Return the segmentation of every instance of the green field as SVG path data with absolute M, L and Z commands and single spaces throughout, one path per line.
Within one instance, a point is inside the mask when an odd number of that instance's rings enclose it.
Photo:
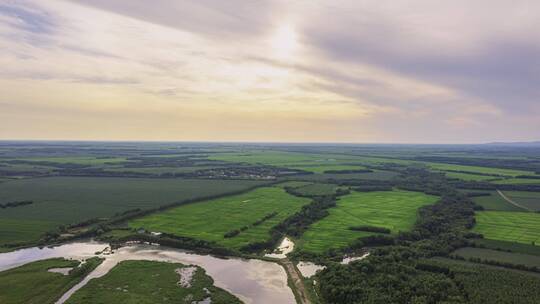
M 509 198 L 522 206 L 535 211 L 540 211 L 540 192 L 518 191 L 504 191 L 504 194 Z
M 520 175 L 532 175 L 535 173 L 532 171 L 519 170 L 511 169 L 506 169 L 489 167 L 485 167 L 464 165 L 449 164 L 443 163 L 425 162 L 428 166 L 435 170 L 446 171 L 450 170 L 461 171 L 474 174 L 474 173 L 491 174 L 510 176 L 514 177 Z
M 186 167 L 130 167 L 108 168 L 104 171 L 111 172 L 124 172 L 143 173 L 152 174 L 175 173 L 189 173 L 201 170 L 211 169 L 217 167 L 207 166 L 190 166 Z
M 96 303 L 107 304 L 142 304 L 165 303 L 200 303 L 207 298 L 211 301 L 206 303 L 218 304 L 241 303 L 236 297 L 221 289 L 214 286 L 212 278 L 208 276 L 202 268 L 198 267 L 192 278 L 190 287 L 184 287 L 178 284 L 180 277 L 175 271 L 188 266 L 177 263 L 169 263 L 149 261 L 122 261 L 104 276 L 90 281 L 87 285 L 73 294 L 66 303 L 70 304 L 92 304 Z
M 499 184 L 540 184 L 540 179 L 536 179 L 516 178 L 512 178 L 510 179 L 504 179 L 495 181 L 492 183 Z
M 502 251 L 508 251 L 530 255 L 540 256 L 540 246 L 537 246 L 529 244 L 519 243 L 506 241 L 485 239 L 476 239 L 474 242 L 477 247 L 492 249 Z
M 268 239 L 270 229 L 291 215 L 299 211 L 302 206 L 310 202 L 309 199 L 296 197 L 288 194 L 282 189 L 278 187 L 264 187 L 239 195 L 181 206 L 129 222 L 130 227 L 136 228 L 143 227 L 149 231 L 164 232 L 209 241 L 213 241 L 225 246 L 237 249 L 251 242 L 260 242 Z M 250 227 L 236 236 L 229 238 L 225 238 L 224 233 L 241 228 L 245 226 Z M 250 225 L 274 211 L 277 215 L 256 226 Z
M 467 181 L 487 181 L 495 179 L 497 179 L 497 177 L 491 176 L 472 174 L 466 173 L 448 172 L 444 172 L 447 177 L 450 178 L 455 178 Z
M 526 211 L 526 210 L 518 207 L 508 202 L 495 191 L 478 191 L 481 192 L 488 192 L 491 194 L 488 196 L 483 196 L 473 197 L 472 200 L 483 207 L 487 210 L 508 211 Z M 468 191 L 471 192 L 473 191 Z
M 375 172 L 358 173 L 332 174 L 316 174 L 296 176 L 293 178 L 308 181 L 316 181 L 349 180 L 389 180 L 397 176 L 399 173 L 388 171 L 373 171 Z
M 540 213 L 524 212 L 485 211 L 476 213 L 476 225 L 473 231 L 483 234 L 485 238 L 499 240 L 523 243 L 540 245 Z
M 108 157 L 100 158 L 88 156 L 66 156 L 62 157 L 41 157 L 23 158 L 19 158 L 16 160 L 33 161 L 47 162 L 62 163 L 70 163 L 86 165 L 94 166 L 98 166 L 103 165 L 107 163 L 116 163 L 123 162 L 127 161 L 126 158 L 120 157 Z
M 301 249 L 312 252 L 323 252 L 331 248 L 345 247 L 357 238 L 373 234 L 369 232 L 353 231 L 348 228 L 352 226 L 364 225 L 388 228 L 394 233 L 409 230 L 414 224 L 417 214 L 417 209 L 425 205 L 433 203 L 437 200 L 437 197 L 417 192 L 395 190 L 397 191 L 359 192 L 354 192 L 341 198 L 337 203 L 337 207 L 329 209 L 329 215 L 321 220 L 311 225 L 298 242 Z
M 96 258 L 89 259 L 81 268 L 76 268 L 67 275 L 49 272 L 48 269 L 55 268 L 75 267 L 79 265 L 80 261 L 69 260 L 65 260 L 61 258 L 44 260 L 31 263 L 12 269 L 0 272 L 0 303 L 5 304 L 52 304 L 73 286 L 82 280 L 87 274 L 102 262 Z
M 39 235 L 58 225 L 74 223 L 93 218 L 109 217 L 118 212 L 138 208 L 154 208 L 158 206 L 190 199 L 205 197 L 238 191 L 261 184 L 255 181 L 215 180 L 157 179 L 117 178 L 82 177 L 51 177 L 8 181 L 0 184 L 0 202 L 5 202 L 31 200 L 34 204 L 12 208 L 0 209 L 0 245 L 16 241 L 21 242 L 36 240 Z
M 315 184 L 310 184 L 303 186 L 298 187 L 294 189 L 295 192 L 304 195 L 310 196 L 314 196 L 333 195 L 339 187 L 337 185 L 333 184 L 313 183 Z
M 516 253 L 480 248 L 464 247 L 466 248 L 461 248 L 453 252 L 452 254 L 466 259 L 475 258 L 483 260 L 500 262 L 503 263 L 509 263 L 517 265 L 523 265 L 531 267 L 540 267 L 540 258 L 539 256 Z

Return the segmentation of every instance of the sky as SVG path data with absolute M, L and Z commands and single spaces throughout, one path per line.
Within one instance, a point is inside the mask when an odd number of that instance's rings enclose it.
M 0 139 L 210 141 L 393 143 L 476 143 L 496 141 L 540 140 L 540 1 L 480 0 L 376 0 L 318 0 L 152 0 L 0 0 Z

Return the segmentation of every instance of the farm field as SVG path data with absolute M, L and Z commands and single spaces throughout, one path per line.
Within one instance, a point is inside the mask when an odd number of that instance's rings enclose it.
M 84 165 L 97 166 L 103 165 L 109 163 L 115 163 L 124 162 L 128 160 L 123 157 L 103 157 L 81 156 L 64 156 L 62 157 L 41 157 L 21 158 L 17 158 L 17 160 L 28 161 L 42 162 L 65 163 L 71 163 Z
M 0 272 L 0 303 L 5 304 L 33 304 L 54 303 L 58 299 L 68 290 L 83 279 L 87 274 L 102 262 L 96 258 L 89 259 L 85 264 L 66 275 L 58 273 L 49 272 L 48 269 L 57 268 L 75 267 L 79 265 L 80 261 L 70 260 L 59 258 L 54 259 L 44 260 L 31 263 L 12 269 Z
M 340 180 L 390 180 L 398 175 L 398 173 L 390 171 L 384 171 L 379 170 L 372 172 L 360 173 L 326 174 L 316 174 L 297 176 L 293 179 L 300 179 L 306 181 L 317 181 Z
M 488 196 L 483 196 L 473 197 L 472 200 L 483 207 L 487 210 L 508 211 L 527 211 L 524 209 L 509 203 L 495 191 L 478 191 L 483 192 L 491 194 Z
M 467 181 L 488 181 L 492 180 L 497 179 L 497 177 L 491 176 L 464 173 L 450 172 L 444 171 L 445 175 L 449 178 L 455 178 Z
M 510 199 L 527 208 L 534 211 L 540 211 L 540 192 L 520 191 L 504 191 L 503 193 Z
M 458 171 L 463 171 L 469 173 L 473 173 L 492 174 L 510 176 L 514 177 L 520 175 L 534 175 L 534 172 L 530 171 L 496 168 L 490 167 L 486 167 L 463 165 L 450 164 L 429 162 L 423 162 L 427 165 L 433 169 L 443 171 L 447 171 L 451 170 Z
M 295 192 L 303 195 L 314 196 L 331 195 L 335 194 L 336 190 L 340 187 L 334 184 L 314 183 L 315 184 L 310 184 L 294 188 Z
M 493 261 L 504 263 L 509 263 L 517 265 L 523 265 L 531 267 L 540 267 L 540 256 L 531 255 L 509 252 L 488 249 L 480 248 L 464 247 L 466 248 L 461 248 L 453 252 L 452 255 L 454 255 L 468 259 L 472 258 L 484 260 Z
M 208 166 L 190 166 L 188 167 L 131 167 L 109 168 L 105 169 L 105 171 L 112 172 L 127 172 L 144 173 L 152 174 L 175 173 L 188 173 L 200 170 L 211 169 L 216 167 Z
M 337 207 L 328 209 L 329 215 L 321 220 L 312 224 L 300 239 L 298 243 L 301 249 L 305 251 L 320 253 L 332 248 L 338 248 L 346 246 L 357 238 L 373 234 L 372 232 L 354 231 L 349 229 L 350 227 L 363 225 L 387 228 L 393 233 L 410 229 L 415 222 L 418 208 L 422 206 L 436 202 L 437 197 L 417 192 L 397 190 L 393 191 L 361 192 L 354 192 L 341 198 L 337 203 Z
M 540 179 L 536 179 L 518 178 L 512 178 L 508 179 L 505 179 L 499 180 L 492 182 L 495 184 L 507 185 L 511 185 L 516 184 L 514 185 L 525 184 L 531 184 L 533 185 L 540 184 Z
M 16 240 L 22 242 L 33 241 L 43 233 L 58 225 L 75 223 L 93 218 L 110 217 L 116 213 L 137 208 L 153 208 L 176 202 L 244 190 L 260 184 L 256 181 L 216 180 L 157 179 L 116 178 L 80 177 L 49 177 L 19 180 L 14 180 L 0 184 L 0 202 L 33 200 L 33 204 L 11 208 L 0 209 L 0 244 L 10 243 Z
M 476 212 L 476 226 L 472 229 L 476 232 L 483 234 L 485 239 L 491 239 L 530 244 L 540 245 L 540 213 L 524 212 L 485 211 Z
M 277 187 L 264 187 L 246 193 L 177 207 L 166 211 L 130 221 L 129 226 L 133 228 L 138 228 L 142 227 L 150 231 L 162 232 L 214 242 L 232 248 L 238 249 L 249 243 L 265 241 L 270 237 L 269 232 L 271 228 L 301 209 L 303 205 L 307 204 L 312 200 L 305 198 L 301 198 L 290 195 L 281 188 Z M 223 236 L 228 232 L 240 229 L 244 226 L 248 226 L 247 230 L 241 231 L 238 235 L 227 238 Z M 274 213 L 275 214 L 258 225 L 252 224 Z
M 529 244 L 520 243 L 505 241 L 485 239 L 476 239 L 475 241 L 476 247 L 492 249 L 502 251 L 508 251 L 530 255 L 540 256 L 540 246 L 537 246 Z
M 224 290 L 214 286 L 212 278 L 208 276 L 202 268 L 194 266 L 187 266 L 182 264 L 148 261 L 122 261 L 104 276 L 90 281 L 87 285 L 73 294 L 66 303 L 71 304 L 112 303 L 136 304 L 171 303 L 202 303 L 225 304 L 241 303 L 237 298 Z M 176 271 L 186 267 L 195 267 L 195 272 L 188 283 L 184 286 L 177 283 L 182 279 Z

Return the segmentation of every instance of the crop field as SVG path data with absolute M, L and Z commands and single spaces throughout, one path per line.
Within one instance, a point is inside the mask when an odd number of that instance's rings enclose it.
M 337 207 L 329 209 L 329 215 L 321 220 L 311 225 L 298 242 L 302 250 L 319 253 L 331 248 L 338 248 L 346 246 L 357 238 L 374 234 L 370 232 L 356 231 L 348 229 L 353 226 L 365 225 L 386 228 L 390 229 L 392 233 L 409 230 L 413 226 L 417 216 L 417 210 L 422 206 L 436 202 L 437 197 L 417 192 L 395 190 L 397 191 L 354 192 L 341 198 L 337 203 Z
M 534 175 L 534 172 L 521 170 L 507 169 L 496 168 L 464 165 L 448 164 L 442 163 L 426 162 L 426 164 L 433 169 L 441 171 L 455 170 L 456 171 L 464 171 L 468 173 L 496 174 L 497 175 L 511 176 L 514 177 L 520 175 Z
M 285 167 L 289 168 L 302 170 L 315 173 L 324 173 L 327 171 L 335 171 L 354 170 L 358 170 L 365 169 L 365 167 L 364 166 L 356 165 L 339 165 L 341 164 L 335 165 L 331 164 L 323 165 L 298 164 L 293 164 L 295 165 L 288 165 Z
M 467 181 L 488 181 L 492 180 L 497 179 L 497 177 L 491 176 L 472 174 L 466 173 L 448 172 L 444 172 L 447 177 L 450 178 L 455 178 Z
M 521 205 L 531 210 L 540 211 L 540 192 L 518 191 L 504 191 L 504 193 L 507 197 Z
M 486 239 L 477 239 L 474 241 L 477 247 L 482 248 L 492 249 L 502 251 L 507 251 L 529 255 L 540 256 L 540 246 L 537 246 L 529 244 L 519 243 L 506 241 Z
M 196 171 L 201 170 L 216 168 L 215 166 L 190 166 L 186 167 L 130 167 L 108 168 L 104 171 L 113 172 L 128 172 L 143 173 L 153 174 L 176 173 L 188 173 Z
M 340 171 L 345 170 L 353 170 L 366 169 L 362 164 L 362 159 L 358 157 L 345 155 L 321 154 L 308 154 L 292 152 L 266 151 L 262 152 L 255 151 L 244 153 L 227 153 L 212 155 L 208 159 L 233 162 L 240 162 L 252 164 L 260 164 L 304 170 L 315 173 L 323 173 L 332 170 Z
M 87 285 L 73 294 L 66 303 L 68 304 L 113 303 L 136 304 L 171 303 L 201 303 L 228 304 L 241 303 L 237 298 L 224 290 L 214 286 L 212 278 L 208 276 L 202 268 L 197 267 L 191 279 L 189 287 L 178 284 L 180 277 L 175 271 L 188 266 L 177 263 L 170 263 L 150 261 L 123 261 L 116 266 L 105 276 L 91 280 Z
M 196 203 L 182 206 L 134 220 L 129 223 L 130 227 L 136 228 L 143 227 L 148 230 L 158 232 L 164 232 L 209 241 L 213 241 L 224 246 L 235 248 L 239 248 L 249 243 L 263 241 L 268 239 L 270 229 L 291 215 L 300 210 L 302 206 L 309 203 L 309 199 L 296 197 L 288 194 L 280 187 L 266 187 L 256 189 L 244 194 Z M 238 230 L 245 226 L 249 227 L 234 237 L 224 238 L 225 234 L 233 230 Z M 275 212 L 275 216 L 270 217 L 258 225 L 252 225 L 257 221 Z
M 339 180 L 354 180 L 352 179 L 361 180 L 389 180 L 397 176 L 398 173 L 390 171 L 384 171 L 378 170 L 373 172 L 359 173 L 330 174 L 316 174 L 297 176 L 293 178 L 308 181 L 316 181 Z
M 540 179 L 536 179 L 520 178 L 512 178 L 508 179 L 504 179 L 495 181 L 492 183 L 499 184 L 510 184 L 508 185 L 515 184 L 540 184 Z
M 22 158 L 18 158 L 18 160 L 35 161 L 39 161 L 59 163 L 70 163 L 95 166 L 102 165 L 108 163 L 112 163 L 125 162 L 127 158 L 119 157 L 110 157 L 100 158 L 88 156 L 65 156 L 63 157 L 42 157 Z
M 489 192 L 490 194 L 489 196 L 485 196 L 473 197 L 472 200 L 483 207 L 487 210 L 508 211 L 526 211 L 526 210 L 518 207 L 508 202 L 495 191 L 479 191 L 482 192 Z
M 313 183 L 315 184 L 310 184 L 303 186 L 298 187 L 293 190 L 296 190 L 294 191 L 303 195 L 316 196 L 329 195 L 333 195 L 339 187 L 337 185 L 333 184 Z
M 483 234 L 485 238 L 490 239 L 531 244 L 540 245 L 540 213 L 524 212 L 485 211 L 476 213 L 476 225 L 473 231 Z
M 23 242 L 35 240 L 37 236 L 58 225 L 74 223 L 93 218 L 110 217 L 116 213 L 137 208 L 152 208 L 189 199 L 201 198 L 243 190 L 260 184 L 260 182 L 252 181 L 218 180 L 157 179 L 117 178 L 78 177 L 50 177 L 32 179 L 16 180 L 0 183 L 0 202 L 7 202 L 31 200 L 33 204 L 11 208 L 0 209 L 0 244 L 10 243 L 16 240 Z
M 75 267 L 79 265 L 80 261 L 70 260 L 59 258 L 44 260 L 31 263 L 12 269 L 0 272 L 0 303 L 5 304 L 30 304 L 53 303 L 58 299 L 68 290 L 83 279 L 85 275 L 95 268 L 100 262 L 96 257 L 88 260 L 84 267 L 78 268 L 79 271 L 72 272 L 67 275 L 49 272 L 48 269 L 55 268 Z
M 466 259 L 475 258 L 491 261 L 495 261 L 503 263 L 509 263 L 517 265 L 523 265 L 531 267 L 540 267 L 540 256 L 531 255 L 516 253 L 480 248 L 464 247 L 466 248 L 461 248 L 453 252 L 452 254 Z

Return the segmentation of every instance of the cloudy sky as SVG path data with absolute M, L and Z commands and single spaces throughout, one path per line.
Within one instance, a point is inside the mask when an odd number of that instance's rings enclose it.
M 70 0 L 0 0 L 0 139 L 162 140 L 217 141 L 461 143 L 536 140 L 540 139 L 540 1 L 480 0 L 416 0 L 412 1 L 310 0 Z

